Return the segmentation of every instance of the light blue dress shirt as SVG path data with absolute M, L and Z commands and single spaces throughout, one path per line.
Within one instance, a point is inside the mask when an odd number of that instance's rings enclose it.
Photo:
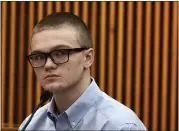
M 94 79 L 92 77 L 92 82 L 83 94 L 64 112 L 59 115 L 55 114 L 54 111 L 54 99 L 52 98 L 51 102 L 50 102 L 44 106 L 37 110 L 37 111 L 32 119 L 32 120 L 27 127 L 26 130 L 146 130 L 145 126 L 143 124 L 133 111 L 119 102 L 109 96 L 105 93 L 100 90 L 96 83 Z M 25 123 L 26 123 L 30 116 L 28 116 L 24 121 L 19 128 L 19 130 L 21 130 Z

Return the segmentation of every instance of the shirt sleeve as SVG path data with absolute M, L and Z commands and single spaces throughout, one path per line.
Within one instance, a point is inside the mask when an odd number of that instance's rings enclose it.
M 25 119 L 21 124 L 18 129 L 18 131 L 21 131 L 24 126 L 29 118 L 30 116 L 30 115 L 26 118 Z
M 121 130 L 130 131 L 135 131 L 133 130 L 137 131 L 135 130 L 140 131 L 138 130 L 142 131 L 146 131 L 148 129 L 144 128 L 142 129 L 138 127 L 137 126 L 137 125 L 131 123 L 127 123 L 125 124 L 124 124 L 120 126 L 115 130 L 118 131 L 123 131 Z
M 26 118 L 19 127 L 18 130 L 19 131 L 21 131 L 26 122 Z

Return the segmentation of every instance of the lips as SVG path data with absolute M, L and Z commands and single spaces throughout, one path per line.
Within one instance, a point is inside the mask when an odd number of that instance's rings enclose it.
M 58 75 L 54 74 L 48 74 L 50 75 L 46 75 L 44 79 L 47 79 L 59 77 Z

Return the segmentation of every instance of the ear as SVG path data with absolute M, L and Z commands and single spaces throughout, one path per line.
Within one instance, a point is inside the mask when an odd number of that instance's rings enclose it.
M 93 48 L 89 48 L 89 49 L 84 51 L 85 58 L 84 67 L 85 68 L 90 68 L 94 60 L 94 56 L 95 54 Z

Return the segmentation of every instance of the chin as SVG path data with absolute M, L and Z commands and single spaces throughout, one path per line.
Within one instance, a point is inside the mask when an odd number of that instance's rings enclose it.
M 66 88 L 65 87 L 63 84 L 55 83 L 49 83 L 51 84 L 47 84 L 43 86 L 44 89 L 49 91 L 52 92 L 52 93 L 65 91 Z

